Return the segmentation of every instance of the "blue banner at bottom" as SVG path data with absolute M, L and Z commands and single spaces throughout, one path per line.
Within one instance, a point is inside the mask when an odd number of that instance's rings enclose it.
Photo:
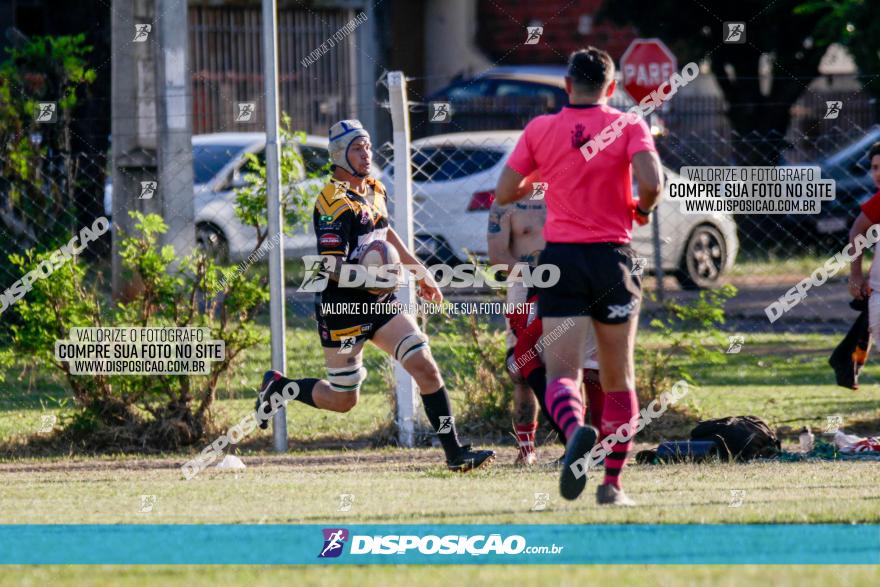
M 880 525 L 403 525 L 334 525 L 0 525 L 0 564 L 450 564 L 880 564 Z

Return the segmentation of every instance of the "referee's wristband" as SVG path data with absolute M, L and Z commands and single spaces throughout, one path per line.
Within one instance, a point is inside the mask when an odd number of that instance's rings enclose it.
M 637 205 L 635 209 L 636 209 L 636 212 L 642 216 L 647 217 L 649 217 L 653 210 L 648 211 L 644 211 L 641 207 Z

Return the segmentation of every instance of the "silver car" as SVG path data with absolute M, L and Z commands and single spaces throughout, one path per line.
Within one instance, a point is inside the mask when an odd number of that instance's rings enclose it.
M 494 190 L 504 165 L 522 131 L 485 131 L 437 135 L 414 141 L 412 147 L 413 188 L 415 239 L 419 256 L 434 262 L 460 262 L 472 255 L 481 260 L 487 259 L 486 233 L 489 209 L 494 199 Z M 665 272 L 676 276 L 682 287 L 690 289 L 712 287 L 718 284 L 720 276 L 733 266 L 739 247 L 736 224 L 730 215 L 714 213 L 682 215 L 677 204 L 666 198 L 660 205 L 657 213 L 661 232 L 662 267 Z M 632 246 L 638 254 L 646 259 L 645 269 L 651 273 L 656 265 L 650 225 L 634 228 Z M 389 192 L 393 192 L 393 167 L 385 168 L 383 180 Z M 675 172 L 665 168 L 666 176 L 682 181 Z
M 235 189 L 246 185 L 244 177 L 247 173 L 246 153 L 255 153 L 259 157 L 263 156 L 265 145 L 265 133 L 217 133 L 193 136 L 194 202 L 197 243 L 216 259 L 236 262 L 245 258 L 256 248 L 256 229 L 241 223 L 235 213 Z M 304 144 L 296 143 L 308 172 L 320 169 L 329 161 L 328 141 L 326 137 L 307 135 Z M 297 257 L 315 250 L 315 241 L 310 225 L 304 230 L 300 227 L 284 237 L 285 256 Z M 112 212 L 112 185 L 108 182 L 105 186 L 104 205 L 108 218 Z M 316 195 L 323 185 L 322 179 L 302 180 Z

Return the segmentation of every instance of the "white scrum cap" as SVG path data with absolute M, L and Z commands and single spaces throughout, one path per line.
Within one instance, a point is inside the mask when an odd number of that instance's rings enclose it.
M 339 121 L 330 128 L 329 135 L 329 149 L 332 162 L 355 176 L 361 176 L 361 174 L 357 173 L 349 162 L 348 156 L 348 152 L 354 140 L 360 137 L 370 138 L 369 134 L 363 127 L 362 123 L 359 120 L 351 119 Z

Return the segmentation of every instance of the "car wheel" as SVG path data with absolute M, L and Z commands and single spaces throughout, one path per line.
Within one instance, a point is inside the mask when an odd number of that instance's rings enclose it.
M 198 224 L 196 231 L 196 245 L 203 250 L 208 257 L 221 264 L 227 264 L 229 259 L 229 249 L 227 240 L 220 229 L 210 224 Z
M 723 236 L 719 230 L 713 226 L 704 224 L 695 228 L 688 238 L 678 272 L 676 276 L 682 288 L 688 290 L 708 288 L 716 286 L 726 264 L 728 253 L 726 243 Z

